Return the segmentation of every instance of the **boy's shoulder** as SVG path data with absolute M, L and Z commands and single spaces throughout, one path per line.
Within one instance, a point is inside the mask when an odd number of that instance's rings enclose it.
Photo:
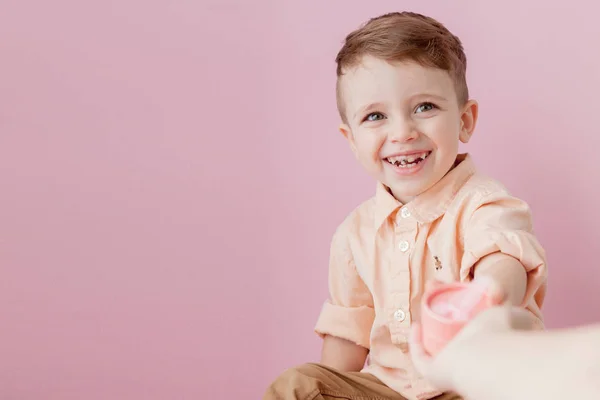
M 376 196 L 372 196 L 361 203 L 350 212 L 346 216 L 337 227 L 335 232 L 335 236 L 346 236 L 350 234 L 358 234 L 369 228 L 373 229 L 375 222 Z
M 487 196 L 495 193 L 509 195 L 508 188 L 498 180 L 479 172 L 475 172 L 465 183 L 460 189 L 457 195 L 473 197 L 487 197 Z
M 455 207 L 472 207 L 476 208 L 486 203 L 494 202 L 502 200 L 516 200 L 525 203 L 522 199 L 515 197 L 503 183 L 496 179 L 479 172 L 475 172 L 460 188 L 457 192 L 452 202 Z

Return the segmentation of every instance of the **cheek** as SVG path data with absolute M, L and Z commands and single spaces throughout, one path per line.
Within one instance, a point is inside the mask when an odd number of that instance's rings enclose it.
M 436 147 L 440 150 L 444 152 L 453 152 L 458 149 L 459 141 L 459 131 L 455 127 L 452 121 L 441 121 L 434 127 L 432 127 L 432 133 L 430 137 L 435 143 Z
M 442 150 L 449 153 L 454 152 L 458 149 L 459 140 L 458 139 L 458 135 L 454 132 L 448 132 L 445 136 L 440 139 L 439 145 Z
M 360 158 L 365 161 L 370 160 L 379 160 L 380 156 L 379 154 L 384 141 L 376 134 L 369 134 L 371 135 L 364 134 L 360 139 L 356 141 L 358 153 Z

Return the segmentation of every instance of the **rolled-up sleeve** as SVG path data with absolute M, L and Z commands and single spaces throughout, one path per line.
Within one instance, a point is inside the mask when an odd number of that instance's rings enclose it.
M 505 191 L 495 191 L 479 198 L 474 207 L 465 229 L 464 242 L 464 252 L 460 269 L 460 276 L 463 281 L 469 279 L 472 274 L 472 270 L 479 260 L 488 255 L 498 252 L 511 256 L 519 261 L 524 267 L 527 273 L 527 288 L 523 304 L 542 322 L 541 308 L 545 297 L 547 281 L 547 264 L 545 252 L 533 233 L 532 215 L 529 206 L 523 201 L 510 195 Z
M 331 243 L 329 270 L 329 287 L 330 297 L 324 304 L 315 328 L 316 333 L 322 337 L 328 335 L 345 339 L 369 349 L 370 333 L 375 317 L 372 296 L 369 290 L 357 272 L 349 241 L 350 231 L 343 225 L 336 230 Z

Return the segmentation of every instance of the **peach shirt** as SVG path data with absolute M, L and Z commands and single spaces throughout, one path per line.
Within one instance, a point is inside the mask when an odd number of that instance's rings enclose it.
M 499 251 L 520 260 L 528 274 L 525 304 L 543 329 L 541 309 L 545 294 L 547 273 L 545 253 L 533 234 L 531 212 L 526 203 L 510 195 L 502 185 L 477 173 L 471 156 L 458 155 L 456 167 L 434 186 L 404 206 L 394 198 L 382 184 L 378 185 L 375 196 L 355 209 L 337 229 L 332 239 L 329 272 L 330 299 L 325 303 L 315 328 L 319 335 L 330 335 L 346 339 L 371 350 L 364 371 L 373 374 L 388 386 L 409 399 L 427 399 L 441 394 L 416 372 L 409 357 L 407 339 L 412 320 L 419 320 L 420 304 L 425 282 L 434 279 L 445 281 L 465 281 L 471 279 L 473 266 L 484 256 Z

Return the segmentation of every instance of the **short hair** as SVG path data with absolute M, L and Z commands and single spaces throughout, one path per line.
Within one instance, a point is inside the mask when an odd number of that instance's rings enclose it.
M 340 87 L 340 78 L 348 68 L 356 67 L 366 55 L 390 62 L 412 61 L 426 67 L 437 68 L 448 72 L 454 83 L 455 89 L 459 103 L 463 104 L 467 102 L 469 97 L 466 79 L 466 69 L 467 61 L 463 46 L 459 38 L 451 33 L 447 28 L 435 19 L 413 12 L 395 12 L 382 15 L 371 19 L 361 27 L 347 35 L 343 46 L 336 56 L 337 70 L 337 80 L 336 93 L 338 110 L 342 119 L 346 122 Z

